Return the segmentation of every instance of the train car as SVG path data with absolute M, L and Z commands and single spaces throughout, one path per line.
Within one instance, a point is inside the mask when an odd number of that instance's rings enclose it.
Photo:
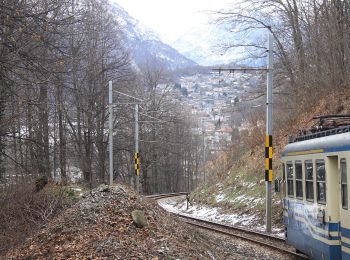
M 281 157 L 282 162 L 284 190 L 283 209 L 283 218 L 287 243 L 293 246 L 299 251 L 307 255 L 312 259 L 350 259 L 350 217 L 348 184 L 350 164 L 350 116 L 326 116 L 316 118 L 320 120 L 317 126 L 295 138 L 291 139 L 289 144 L 283 149 Z

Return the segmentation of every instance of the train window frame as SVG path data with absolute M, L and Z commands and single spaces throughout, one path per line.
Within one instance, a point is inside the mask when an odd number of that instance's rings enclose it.
M 311 160 L 305 160 L 304 163 L 305 182 L 305 195 L 306 201 L 313 202 L 315 201 L 314 182 L 314 168 L 313 161 Z M 309 178 L 308 169 L 307 164 L 308 164 L 312 166 L 311 171 L 311 178 Z M 311 188 L 312 192 L 312 196 L 308 196 L 311 195 L 308 193 L 310 193 L 308 188 Z
M 347 167 L 346 160 L 345 158 L 341 158 L 340 161 L 340 175 L 341 193 L 341 204 L 343 209 L 347 210 L 348 208 L 348 195 L 347 178 Z M 344 173 L 342 166 L 342 163 L 345 163 L 345 178 L 344 177 L 343 175 Z M 345 179 L 345 183 L 344 180 L 344 178 Z M 345 195 L 344 193 L 345 190 Z M 347 203 L 344 203 L 345 202 Z
M 303 193 L 304 195 L 303 188 L 303 175 L 302 162 L 301 160 L 297 160 L 294 162 L 295 176 L 295 197 L 298 199 L 303 200 Z M 301 193 L 298 192 L 302 191 L 301 192 Z M 296 169 L 298 168 L 298 170 Z M 299 187 L 299 191 L 298 189 Z M 301 187 L 301 191 L 300 189 Z M 297 166 L 298 164 L 298 167 Z
M 327 188 L 326 181 L 326 167 L 325 160 L 323 159 L 317 159 L 316 162 L 315 166 L 316 170 L 316 189 L 317 203 L 324 205 L 325 205 L 327 201 L 327 197 L 326 188 Z M 322 180 L 319 179 L 319 168 L 320 167 L 316 166 L 320 164 L 323 164 L 324 168 L 324 179 Z M 322 199 L 320 199 L 320 190 L 321 185 L 319 184 L 324 184 L 321 186 L 323 186 L 322 188 L 324 192 L 324 200 Z
M 286 161 L 286 165 L 287 183 L 287 196 L 290 197 L 294 198 L 295 195 L 294 190 L 294 166 L 292 161 L 288 161 L 287 163 Z M 292 174 L 291 178 L 290 178 L 288 170 L 288 165 L 291 165 L 292 169 Z M 291 186 L 290 184 L 291 182 Z

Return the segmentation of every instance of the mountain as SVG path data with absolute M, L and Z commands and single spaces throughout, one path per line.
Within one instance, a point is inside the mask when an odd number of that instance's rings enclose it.
M 247 58 L 248 53 L 246 48 L 242 47 L 228 48 L 230 49 L 224 48 L 233 44 L 252 43 L 259 43 L 261 39 L 265 39 L 261 31 L 256 31 L 248 33 L 239 32 L 239 28 L 234 32 L 231 31 L 223 25 L 204 23 L 192 28 L 171 44 L 176 49 L 182 54 L 198 63 L 200 65 L 207 66 L 211 66 L 234 63 L 244 65 L 255 66 L 264 64 L 265 61 Z
M 164 64 L 167 68 L 172 70 L 195 66 L 197 63 L 188 58 L 187 58 L 172 47 L 162 42 L 156 33 L 143 25 L 137 20 L 130 16 L 126 10 L 116 3 L 111 2 L 111 10 L 115 15 L 118 22 L 122 27 L 122 29 L 126 37 L 127 44 L 132 56 L 134 62 L 139 66 L 146 63 L 150 59 L 159 61 Z

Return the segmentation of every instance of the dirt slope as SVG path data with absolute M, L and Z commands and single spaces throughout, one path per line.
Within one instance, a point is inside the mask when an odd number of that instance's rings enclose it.
M 144 198 L 141 203 L 134 192 L 123 186 L 119 185 L 111 188 L 107 186 L 101 186 L 97 189 L 84 195 L 80 201 L 53 221 L 34 237 L 28 240 L 23 246 L 8 254 L 5 258 L 18 259 L 143 259 L 189 259 L 198 258 L 202 259 L 209 258 L 207 251 L 188 231 L 188 229 L 163 210 L 158 207 L 154 202 Z M 137 228 L 133 223 L 131 213 L 134 209 L 143 210 L 149 226 L 142 228 Z

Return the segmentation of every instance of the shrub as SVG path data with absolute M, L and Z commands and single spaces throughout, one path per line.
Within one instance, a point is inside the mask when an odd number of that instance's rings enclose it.
M 36 183 L 32 183 L 30 184 L 18 184 L 9 186 L 0 192 L 0 256 L 6 254 L 7 251 L 21 244 L 27 238 L 31 236 L 46 224 L 61 211 L 72 204 L 74 200 L 68 193 L 66 188 L 57 185 L 49 184 L 44 187 L 38 192 Z

